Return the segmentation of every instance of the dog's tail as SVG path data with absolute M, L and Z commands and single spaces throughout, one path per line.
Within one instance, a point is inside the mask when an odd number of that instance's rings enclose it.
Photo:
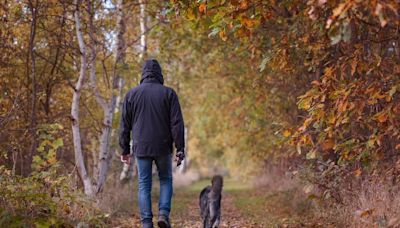
M 211 188 L 214 193 L 221 194 L 223 186 L 223 177 L 219 175 L 214 175 L 216 176 L 213 176 L 212 180 L 212 184 Z

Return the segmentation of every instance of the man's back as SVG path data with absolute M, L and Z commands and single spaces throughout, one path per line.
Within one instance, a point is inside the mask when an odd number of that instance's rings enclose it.
M 156 156 L 172 152 L 172 145 L 174 141 L 179 152 L 184 149 L 184 125 L 178 98 L 174 90 L 163 85 L 163 77 L 161 73 L 161 68 L 155 60 L 148 60 L 145 64 L 140 85 L 130 90 L 125 97 L 122 112 L 120 144 L 123 149 L 123 154 L 129 154 L 129 144 L 130 136 L 129 132 L 132 131 L 133 135 L 133 151 L 136 156 Z
M 178 98 L 173 89 L 163 86 L 163 79 L 161 68 L 156 60 L 147 60 L 144 65 L 140 85 L 130 90 L 125 97 L 122 112 L 122 116 L 120 130 L 120 145 L 123 150 L 121 158 L 122 162 L 129 162 L 129 158 L 130 150 L 129 146 L 130 138 L 130 132 L 133 131 L 133 152 L 136 157 L 138 172 L 138 197 L 142 226 L 144 228 L 153 228 L 153 217 L 151 199 L 152 177 L 152 166 L 154 161 L 157 167 L 160 185 L 158 224 L 159 228 L 170 228 L 169 216 L 171 208 L 171 200 L 173 191 L 172 178 L 172 146 L 174 141 L 177 151 L 176 155 L 178 164 L 184 159 L 184 124 Z

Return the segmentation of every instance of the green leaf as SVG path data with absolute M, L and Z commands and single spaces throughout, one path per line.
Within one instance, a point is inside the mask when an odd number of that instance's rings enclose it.
M 33 157 L 33 162 L 39 164 L 43 163 L 44 162 L 40 156 L 36 155 Z
M 63 139 L 62 138 L 58 138 L 57 140 L 52 143 L 52 147 L 55 149 L 62 147 L 64 144 L 63 143 Z
M 312 150 L 306 154 L 306 159 L 315 159 L 317 155 L 316 152 L 316 150 Z
M 312 97 L 305 97 L 301 99 L 300 100 L 298 103 L 298 105 L 299 109 L 308 110 L 311 106 Z

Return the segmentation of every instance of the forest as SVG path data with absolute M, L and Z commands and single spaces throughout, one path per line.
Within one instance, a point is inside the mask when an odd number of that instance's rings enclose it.
M 123 164 L 120 160 L 121 150 L 118 143 L 122 104 L 127 91 L 139 84 L 144 60 L 157 59 L 162 67 L 165 84 L 175 90 L 179 98 L 185 123 L 186 158 L 182 166 L 174 168 L 174 194 L 171 218 L 173 227 L 201 227 L 197 195 L 214 174 L 223 175 L 225 180 L 222 204 L 222 227 L 400 227 L 400 1 L 393 0 L 105 0 L 0 0 L 0 227 L 140 227 L 137 197 L 137 174 L 135 163 Z M 152 196 L 158 197 L 157 185 Z

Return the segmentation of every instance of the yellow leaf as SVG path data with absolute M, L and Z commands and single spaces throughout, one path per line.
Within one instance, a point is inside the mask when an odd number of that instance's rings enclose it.
M 317 155 L 315 150 L 313 150 L 309 152 L 306 154 L 306 159 L 315 159 Z
M 195 14 L 194 14 L 192 9 L 190 9 L 187 11 L 187 15 L 186 15 L 189 20 L 194 20 L 196 18 Z
M 309 96 L 305 97 L 307 96 L 302 96 L 299 101 L 298 104 L 299 109 L 301 109 L 308 110 L 311 106 L 311 102 L 312 104 L 313 97 Z
M 305 121 L 304 121 L 302 126 L 297 130 L 301 131 L 305 131 L 312 121 L 313 120 L 312 117 L 307 118 Z
M 292 134 L 291 133 L 289 130 L 285 130 L 284 132 L 283 130 L 283 136 L 287 138 L 288 137 Z
M 341 3 L 333 10 L 333 14 L 332 15 L 328 20 L 326 26 L 326 27 L 328 30 L 336 18 L 342 14 L 342 13 L 347 11 L 348 10 L 350 6 L 349 4 L 345 2 L 346 3 Z
M 227 40 L 227 37 L 224 30 L 223 30 L 219 32 L 219 35 L 222 40 L 225 41 Z
M 344 10 L 346 5 L 346 3 L 341 3 L 340 5 L 333 10 L 333 15 L 331 16 L 335 17 L 339 16 Z

